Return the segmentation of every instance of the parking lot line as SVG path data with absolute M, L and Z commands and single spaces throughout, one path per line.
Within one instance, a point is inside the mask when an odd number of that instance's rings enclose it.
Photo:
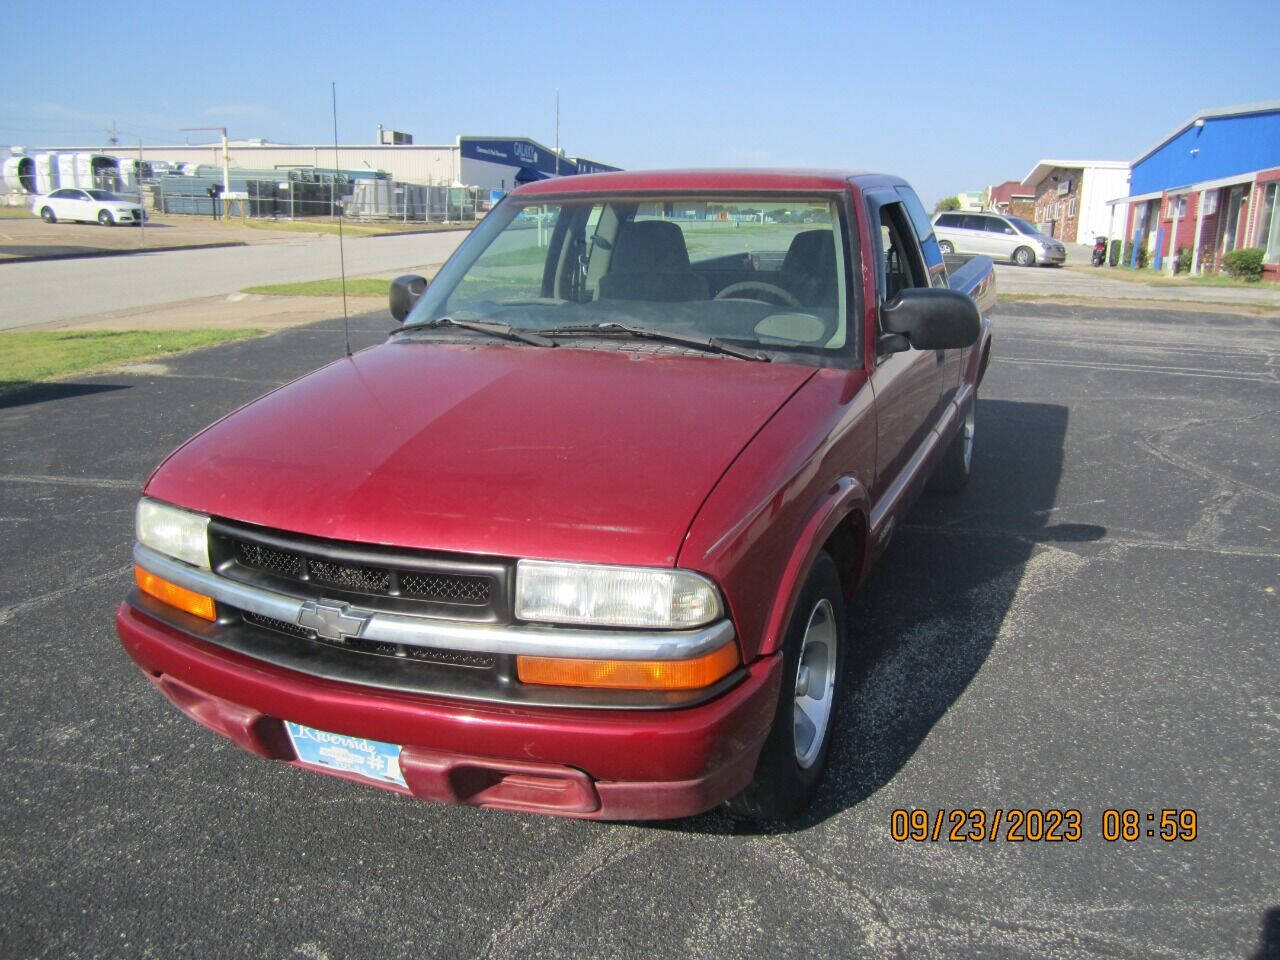
M 1276 384 L 1280 383 L 1275 376 L 1258 376 L 1227 373 L 1200 368 L 1181 368 L 1150 364 L 1132 364 L 1080 361 L 1059 359 L 1009 357 L 996 356 L 991 359 L 998 363 L 1028 364 L 1091 369 L 1101 371 L 1127 372 L 1254 382 L 1265 384 Z

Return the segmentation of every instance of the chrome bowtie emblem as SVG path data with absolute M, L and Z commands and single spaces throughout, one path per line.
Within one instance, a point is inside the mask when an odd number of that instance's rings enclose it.
M 346 605 L 330 605 L 308 601 L 303 603 L 296 620 L 299 626 L 313 630 L 320 637 L 332 640 L 341 640 L 347 637 L 358 637 L 369 620 L 371 616 L 355 613 Z

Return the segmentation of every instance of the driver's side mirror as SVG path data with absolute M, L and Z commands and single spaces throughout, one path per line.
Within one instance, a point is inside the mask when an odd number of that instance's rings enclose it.
M 394 319 L 398 322 L 403 322 L 412 310 L 416 303 L 426 291 L 429 282 L 421 275 L 401 275 L 392 281 L 389 291 L 389 310 Z
M 881 326 L 885 334 L 879 339 L 883 352 L 896 352 L 910 348 L 921 350 L 959 349 L 973 345 L 981 334 L 981 317 L 975 302 L 966 295 L 952 290 L 933 288 L 910 288 L 901 291 L 895 298 L 881 307 Z

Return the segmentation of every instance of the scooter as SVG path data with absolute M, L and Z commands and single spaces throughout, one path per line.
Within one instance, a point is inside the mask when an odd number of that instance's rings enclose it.
M 1103 266 L 1106 262 L 1109 243 L 1108 238 L 1104 236 L 1096 236 L 1092 251 L 1091 262 L 1094 267 Z

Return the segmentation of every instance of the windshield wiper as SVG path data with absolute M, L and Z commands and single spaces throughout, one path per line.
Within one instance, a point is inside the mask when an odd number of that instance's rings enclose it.
M 425 323 L 419 323 L 401 327 L 392 331 L 392 335 L 410 331 L 425 329 L 436 329 L 446 326 L 455 327 L 507 339 L 516 340 L 540 347 L 557 347 L 556 342 L 538 334 L 500 322 L 460 320 L 445 316 Z
M 663 341 L 705 351 L 733 356 L 744 360 L 770 362 L 772 358 L 765 353 L 735 346 L 719 338 L 694 336 L 611 322 L 604 322 L 589 325 L 555 327 L 539 331 L 546 336 L 564 335 L 569 336 L 614 336 Z

